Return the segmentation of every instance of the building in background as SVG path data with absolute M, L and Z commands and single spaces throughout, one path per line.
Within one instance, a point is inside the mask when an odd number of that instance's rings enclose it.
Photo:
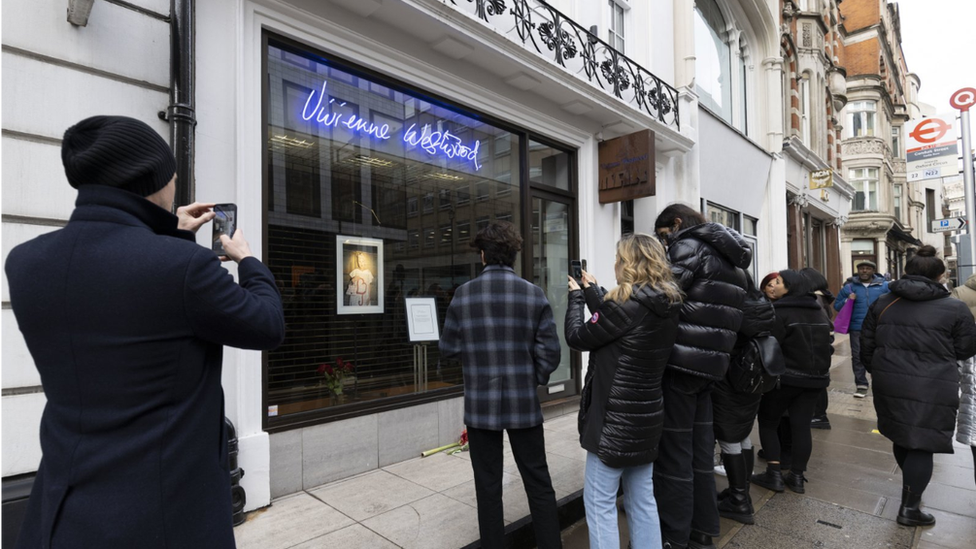
M 847 101 L 846 73 L 842 65 L 844 50 L 841 14 L 837 0 L 785 0 L 781 11 L 782 25 L 781 51 L 784 61 L 784 118 L 787 130 L 783 145 L 786 168 L 787 227 L 789 268 L 813 267 L 825 275 L 833 292 L 838 291 L 845 278 L 840 260 L 840 229 L 847 222 L 854 192 L 843 171 L 840 154 L 841 122 L 839 114 Z

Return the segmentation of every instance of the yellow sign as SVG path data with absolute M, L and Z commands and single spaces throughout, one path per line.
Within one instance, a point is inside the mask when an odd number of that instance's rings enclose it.
M 810 188 L 811 190 L 828 188 L 833 186 L 833 178 L 832 176 L 833 172 L 830 168 L 829 169 L 821 170 L 810 172 Z

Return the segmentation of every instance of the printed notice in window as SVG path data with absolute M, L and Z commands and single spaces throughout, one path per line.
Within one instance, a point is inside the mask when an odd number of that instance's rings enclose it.
M 435 341 L 439 340 L 439 333 L 437 319 L 436 300 L 432 297 L 423 297 L 419 298 L 405 298 L 406 306 L 409 338 L 411 342 L 418 342 Z

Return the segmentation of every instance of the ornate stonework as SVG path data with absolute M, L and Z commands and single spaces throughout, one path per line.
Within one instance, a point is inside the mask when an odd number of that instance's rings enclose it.
M 812 25 L 808 23 L 804 23 L 802 26 L 802 47 L 809 48 L 813 47 L 812 38 Z
M 845 141 L 842 145 L 842 156 L 875 154 L 876 155 L 884 155 L 885 151 L 885 144 L 881 139 L 875 138 L 860 138 L 853 140 Z

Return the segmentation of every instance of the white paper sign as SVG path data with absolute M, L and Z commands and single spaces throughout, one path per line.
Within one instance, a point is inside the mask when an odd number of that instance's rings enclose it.
M 436 300 L 432 297 L 422 297 L 420 298 L 405 298 L 406 306 L 409 338 L 410 342 L 439 341 L 439 331 L 437 319 Z

